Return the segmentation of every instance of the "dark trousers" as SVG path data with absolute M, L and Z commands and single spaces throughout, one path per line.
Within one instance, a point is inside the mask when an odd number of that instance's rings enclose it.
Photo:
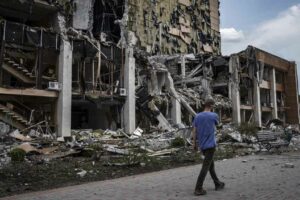
M 214 158 L 215 148 L 211 148 L 209 149 L 203 150 L 204 158 L 205 156 L 203 163 L 202 168 L 198 177 L 197 183 L 196 185 L 196 189 L 202 189 L 205 178 L 208 172 L 209 171 L 212 178 L 215 184 L 216 185 L 220 184 L 220 182 L 216 174 L 214 164 Z

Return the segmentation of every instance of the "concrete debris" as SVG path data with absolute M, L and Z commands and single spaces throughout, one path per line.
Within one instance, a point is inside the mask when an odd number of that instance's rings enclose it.
M 171 139 L 148 139 L 144 142 L 146 143 L 145 145 L 147 148 L 153 150 L 151 151 L 156 151 L 168 148 L 169 146 L 170 148 L 171 143 Z
M 7 124 L 3 122 L 0 122 L 0 137 L 4 137 L 8 134 L 10 130 L 10 126 Z
M 131 134 L 127 134 L 120 129 L 116 131 L 108 130 L 94 130 L 90 129 L 76 130 L 72 130 L 72 136 L 68 138 L 66 137 L 59 140 L 61 141 L 57 143 L 57 139 L 48 140 L 48 144 L 43 144 L 46 138 L 41 136 L 37 137 L 36 131 L 29 131 L 28 134 L 32 135 L 31 141 L 26 141 L 29 137 L 20 133 L 17 129 L 8 136 L 16 141 L 9 147 L 4 145 L 0 146 L 0 152 L 6 151 L 6 154 L 1 154 L 0 161 L 1 166 L 8 164 L 10 160 L 8 153 L 11 149 L 18 148 L 22 149 L 26 152 L 27 162 L 51 162 L 51 160 L 60 158 L 69 157 L 80 153 L 89 152 L 95 155 L 98 154 L 97 159 L 105 159 L 105 157 L 125 157 L 139 154 L 138 152 L 145 152 L 148 157 L 162 157 L 169 156 L 177 152 L 181 149 L 172 147 L 172 141 L 178 138 L 182 138 L 185 142 L 186 145 L 190 145 L 191 128 L 178 128 L 172 131 L 164 132 L 155 131 L 151 133 L 147 133 L 142 128 L 138 128 Z M 217 130 L 217 136 L 220 150 L 225 151 L 229 147 L 237 150 L 239 149 L 241 155 L 249 155 L 263 150 L 263 146 L 256 140 L 254 136 L 241 134 L 234 125 L 229 124 L 225 124 L 222 128 Z M 110 162 L 109 160 L 104 162 L 109 166 L 131 166 L 139 164 L 144 167 L 144 165 L 136 161 L 124 162 Z M 297 143 L 299 136 L 293 136 L 291 146 Z M 78 173 L 78 176 L 83 177 L 87 175 L 83 171 Z M 95 153 L 98 151 L 103 153 Z M 241 162 L 248 162 L 244 160 Z
M 295 167 L 293 163 L 285 163 L 284 166 L 284 168 L 294 168 Z
M 19 133 L 21 132 L 17 129 L 15 130 L 9 134 L 9 136 L 25 142 L 26 141 L 31 141 L 32 140 L 29 136 L 25 136 Z
M 125 155 L 129 155 L 129 151 L 128 149 L 124 149 L 116 148 L 119 146 L 115 145 L 105 145 L 103 146 L 106 151 L 113 153 Z
M 87 171 L 83 170 L 77 173 L 77 175 L 81 178 L 85 177 L 87 175 Z
M 227 135 L 229 136 L 234 140 L 238 142 L 242 142 L 242 137 L 240 133 L 238 132 L 232 132 Z
M 20 145 L 16 147 L 16 148 L 24 150 L 26 153 L 39 153 L 39 150 L 31 145 L 30 143 L 24 143 Z
M 138 137 L 141 137 L 143 132 L 145 132 L 140 128 L 139 127 L 133 132 L 133 136 L 134 135 Z
M 128 163 L 115 163 L 117 162 L 113 163 L 108 162 L 108 163 L 103 164 L 106 166 L 119 166 L 117 167 L 131 166 L 138 165 L 139 163 L 138 162 Z
M 265 149 L 269 150 L 270 142 L 278 144 L 288 142 L 293 149 L 300 149 L 299 137 L 295 136 L 299 132 L 299 104 L 297 95 L 287 91 L 282 82 L 297 92 L 296 63 L 290 62 L 251 46 L 239 53 L 228 56 L 221 56 L 221 44 L 219 10 L 219 0 L 192 1 L 188 0 L 170 1 L 144 1 L 128 0 L 123 1 L 111 0 L 42 0 L 43 6 L 39 5 L 40 1 L 23 1 L 0 2 L 0 7 L 8 11 L 0 13 L 0 29 L 5 33 L 0 51 L 0 75 L 11 77 L 0 80 L 3 96 L 0 100 L 0 147 L 1 163 L 7 163 L 9 150 L 16 148 L 23 148 L 31 159 L 50 160 L 93 151 L 99 160 L 101 156 L 124 157 L 140 151 L 152 156 L 166 156 L 174 153 L 178 149 L 172 149 L 172 142 L 177 138 L 182 138 L 185 145 L 191 145 L 191 126 L 194 116 L 203 109 L 204 100 L 209 97 L 215 101 L 214 111 L 218 114 L 221 126 L 216 132 L 217 141 L 224 146 L 241 149 L 247 153 L 252 153 Z M 265 128 L 262 132 L 270 134 L 281 133 L 268 142 L 259 140 L 255 130 Z M 241 131 L 236 124 L 244 124 L 255 124 L 255 129 Z M 31 13 L 29 22 L 22 17 L 29 5 Z M 40 27 L 31 27 L 32 23 Z M 32 156 L 33 152 L 41 154 Z
M 166 149 L 159 151 L 158 151 L 154 153 L 150 153 L 149 155 L 150 157 L 157 156 L 163 156 L 171 154 L 179 150 L 178 148 L 173 148 L 171 149 Z
M 294 148 L 299 149 L 300 149 L 300 135 L 297 135 L 293 136 L 291 140 L 289 145 L 290 147 L 296 149 Z
M 145 167 L 146 165 L 146 163 L 140 163 L 141 168 L 142 167 Z

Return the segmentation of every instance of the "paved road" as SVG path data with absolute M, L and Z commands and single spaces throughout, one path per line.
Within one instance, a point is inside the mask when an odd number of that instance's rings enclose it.
M 221 161 L 216 163 L 217 172 L 222 180 L 226 182 L 226 188 L 222 191 L 214 191 L 213 183 L 209 175 L 206 180 L 205 187 L 209 193 L 205 196 L 197 197 L 193 196 L 194 185 L 200 169 L 201 165 L 180 168 L 148 174 L 129 177 L 112 180 L 91 183 L 41 192 L 27 194 L 0 199 L 1 200 L 124 200 L 191 200 L 195 199 L 214 200 L 235 200 L 239 199 L 248 200 L 265 200 L 269 199 L 276 200 L 295 200 L 300 199 L 300 154 L 270 155 L 263 155 L 237 158 Z M 293 163 L 295 168 L 284 168 L 285 163 Z

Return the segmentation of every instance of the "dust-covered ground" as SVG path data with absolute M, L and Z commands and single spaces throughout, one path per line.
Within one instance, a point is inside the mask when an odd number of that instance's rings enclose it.
M 218 191 L 214 191 L 214 182 L 208 175 L 204 183 L 204 187 L 207 191 L 207 195 L 199 197 L 193 194 L 197 177 L 202 165 L 194 165 L 173 169 L 110 180 L 95 182 L 50 190 L 19 195 L 3 198 L 3 200 L 55 200 L 59 199 L 70 200 L 80 200 L 84 199 L 93 200 L 113 200 L 117 199 L 140 200 L 147 200 L 151 199 L 156 200 L 166 199 L 173 200 L 191 200 L 195 199 L 212 200 L 270 200 L 281 200 L 288 199 L 295 200 L 299 199 L 300 193 L 300 161 L 299 152 L 282 153 L 281 155 L 265 153 L 242 157 L 236 157 L 232 159 L 224 159 L 215 163 L 218 176 L 226 184 L 224 190 Z
M 201 155 L 186 148 L 182 148 L 181 150 L 169 156 L 155 157 L 151 157 L 141 154 L 137 155 L 131 155 L 124 157 L 110 157 L 106 158 L 103 156 L 98 161 L 87 155 L 80 155 L 53 160 L 51 162 L 37 163 L 32 162 L 12 163 L 0 170 L 0 197 L 29 192 L 74 185 L 81 184 L 87 182 L 97 181 L 117 178 L 127 176 L 156 171 L 184 166 L 193 165 L 201 163 Z M 232 157 L 236 155 L 236 152 L 232 151 L 217 151 L 215 158 L 218 160 Z

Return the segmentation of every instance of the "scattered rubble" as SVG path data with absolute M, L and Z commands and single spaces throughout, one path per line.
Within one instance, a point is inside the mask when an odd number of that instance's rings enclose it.
M 82 178 L 86 176 L 87 172 L 88 171 L 83 170 L 79 172 L 78 171 L 77 175 Z
M 295 150 L 299 150 L 300 148 L 300 135 L 296 135 L 293 137 L 292 138 L 290 142 L 289 146 Z
M 113 158 L 142 156 L 151 157 L 161 157 L 175 155 L 183 146 L 190 146 L 191 142 L 191 127 L 186 128 L 178 128 L 168 132 L 163 132 L 155 131 L 151 133 L 146 133 L 143 129 L 138 128 L 131 134 L 127 134 L 121 129 L 115 131 L 109 130 L 96 130 L 88 129 L 72 131 L 72 137 L 66 138 L 53 138 L 45 137 L 44 134 L 39 133 L 34 129 L 27 130 L 27 134 L 23 131 L 15 130 L 8 134 L 3 138 L 7 143 L 0 145 L 0 167 L 6 165 L 10 162 L 9 152 L 13 149 L 23 149 L 26 153 L 26 162 L 31 162 L 35 163 L 44 162 L 50 162 L 54 159 L 62 158 L 82 154 L 90 155 L 93 160 L 107 160 L 106 164 L 111 166 L 134 165 L 138 163 L 144 165 L 142 161 L 126 162 L 112 161 Z M 262 151 L 266 151 L 264 143 L 259 142 L 255 136 L 239 133 L 239 128 L 231 124 L 225 124 L 218 128 L 216 137 L 218 141 L 220 150 L 226 152 L 234 152 L 238 151 L 242 155 L 247 155 Z M 272 134 L 277 137 L 277 141 L 284 141 L 286 135 L 283 129 L 276 128 L 267 130 L 259 131 L 265 133 Z M 290 141 L 289 147 L 293 149 L 299 148 L 299 135 L 294 131 Z M 291 130 L 290 128 L 285 130 Z
M 295 167 L 293 163 L 285 163 L 284 166 L 284 168 L 294 168 Z
M 6 136 L 8 135 L 6 134 L 8 134 L 10 130 L 10 126 L 3 122 L 0 122 L 0 138 L 2 138 Z

